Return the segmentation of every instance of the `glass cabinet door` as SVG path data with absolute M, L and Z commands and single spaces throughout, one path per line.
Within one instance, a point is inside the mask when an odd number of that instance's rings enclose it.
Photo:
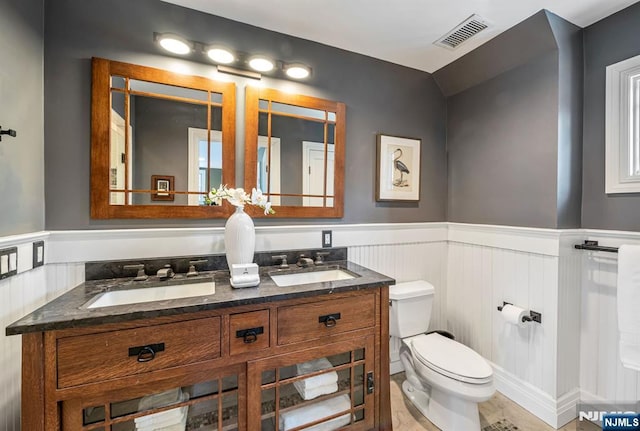
M 374 372 L 374 337 L 368 337 L 307 350 L 291 355 L 282 355 L 248 363 L 248 430 L 274 431 L 321 430 L 327 431 L 340 429 L 346 427 L 351 430 L 371 429 L 374 425 L 374 395 L 375 391 Z
M 96 402 L 76 400 L 63 403 L 64 418 L 63 430 L 125 431 L 190 430 L 213 431 L 236 431 L 242 428 L 239 420 L 243 407 L 238 408 L 244 383 L 240 380 L 244 378 L 243 374 L 232 374 L 217 377 L 213 375 L 206 380 L 197 383 L 171 387 L 165 390 L 148 391 L 143 395 L 134 393 L 142 389 L 138 387 L 132 391 L 117 391 L 121 393 L 130 392 L 132 395 L 122 397 L 118 395 L 110 396 L 108 402 Z

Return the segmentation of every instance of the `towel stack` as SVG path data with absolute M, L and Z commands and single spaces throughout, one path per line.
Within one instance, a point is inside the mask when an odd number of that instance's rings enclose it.
M 349 396 L 345 394 L 286 411 L 281 413 L 279 420 L 279 431 L 287 431 L 304 425 L 351 409 L 351 401 Z M 332 431 L 340 428 L 350 423 L 351 415 L 347 412 L 345 414 L 324 422 L 315 425 L 305 429 L 305 431 Z
M 187 416 L 188 412 L 188 405 L 133 419 L 135 420 L 136 431 L 184 431 L 186 427 Z M 139 402 L 138 410 L 142 411 L 165 406 L 188 400 L 188 394 L 184 393 L 179 388 L 168 391 L 144 397 Z
M 310 400 L 322 395 L 334 393 L 338 390 L 338 374 L 334 371 L 325 373 L 292 383 L 300 395 L 305 400 Z M 296 365 L 297 373 L 299 376 L 319 371 L 333 368 L 333 364 L 325 357 Z

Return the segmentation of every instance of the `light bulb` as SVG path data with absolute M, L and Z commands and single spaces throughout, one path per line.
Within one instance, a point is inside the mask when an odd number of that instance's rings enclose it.
M 309 67 L 302 64 L 292 64 L 285 67 L 285 72 L 290 78 L 299 79 L 303 79 L 309 77 L 311 72 Z
M 191 52 L 191 47 L 189 42 L 185 39 L 175 34 L 167 33 L 159 36 L 158 41 L 161 46 L 166 50 L 175 54 L 183 55 Z
M 260 72 L 268 72 L 274 69 L 274 65 L 273 61 L 265 57 L 261 56 L 254 56 L 249 61 L 249 66 L 253 69 Z
M 227 49 L 220 47 L 212 46 L 208 48 L 207 53 L 208 57 L 213 61 L 217 63 L 224 64 L 229 64 L 235 61 L 235 58 L 232 52 Z

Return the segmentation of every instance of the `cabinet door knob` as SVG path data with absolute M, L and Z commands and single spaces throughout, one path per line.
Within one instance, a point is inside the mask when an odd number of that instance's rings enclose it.
M 341 317 L 341 313 L 335 313 L 331 314 L 325 315 L 319 317 L 318 319 L 319 323 L 324 323 L 326 328 L 335 327 L 337 324 L 337 319 L 338 321 Z
M 129 348 L 129 357 L 136 356 L 138 362 L 148 362 L 154 359 L 157 352 L 165 351 L 165 343 L 158 343 L 156 344 L 151 344 L 142 346 L 132 347 Z
M 247 344 L 253 343 L 257 341 L 257 336 L 264 333 L 264 327 L 260 326 L 260 327 L 245 329 L 236 331 L 236 338 L 243 338 L 244 343 Z
M 245 333 L 243 339 L 245 344 L 249 344 L 254 342 L 257 341 L 257 333 L 254 331 L 250 330 Z
M 140 362 L 148 362 L 154 359 L 155 357 L 155 353 L 156 353 L 151 346 L 144 346 L 140 351 L 137 356 L 137 361 Z

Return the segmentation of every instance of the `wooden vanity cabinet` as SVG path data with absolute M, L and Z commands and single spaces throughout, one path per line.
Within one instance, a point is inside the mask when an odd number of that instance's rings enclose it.
M 23 334 L 22 430 L 125 431 L 160 429 L 168 423 L 185 423 L 186 430 L 255 431 L 301 430 L 328 420 L 345 430 L 390 429 L 388 330 L 388 287 L 269 302 L 251 305 L 78 328 Z

